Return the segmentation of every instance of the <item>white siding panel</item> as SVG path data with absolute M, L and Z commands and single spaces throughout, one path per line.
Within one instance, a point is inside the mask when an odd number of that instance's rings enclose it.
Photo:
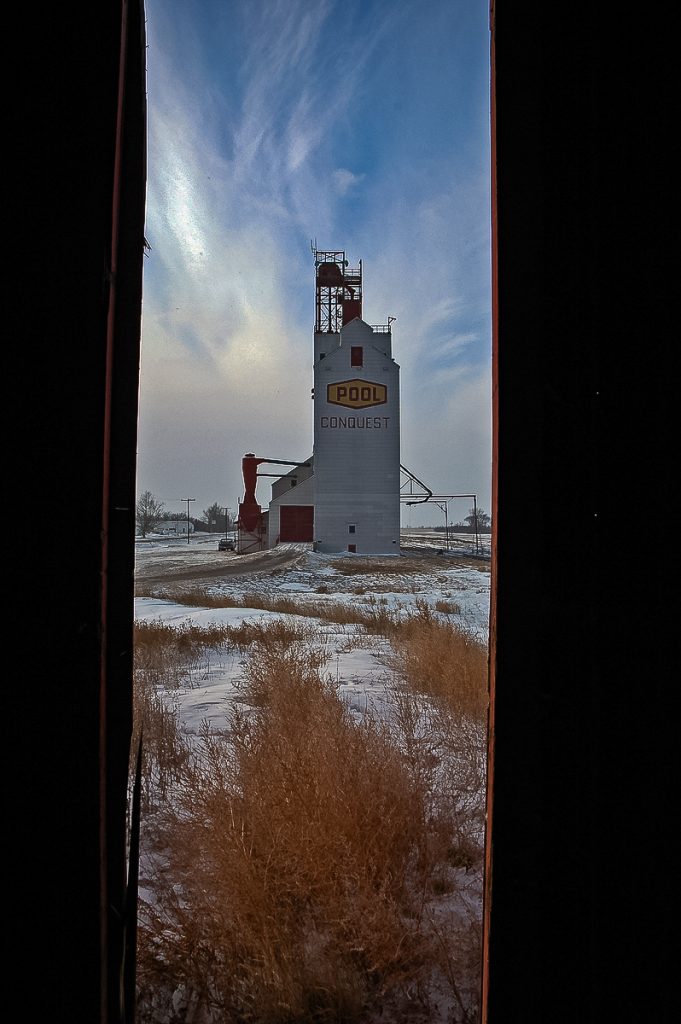
M 345 551 L 354 542 L 358 553 L 398 553 L 400 514 L 400 435 L 399 368 L 391 356 L 391 335 L 375 331 L 358 318 L 341 330 L 340 342 L 315 361 L 314 384 L 314 462 L 315 538 L 317 550 L 327 552 Z M 385 386 L 385 402 L 362 408 L 351 408 L 328 401 L 328 385 L 355 380 Z M 350 366 L 350 346 L 362 346 L 363 366 Z M 357 527 L 354 534 L 348 533 L 351 523 Z M 322 352 L 322 345 L 318 343 L 315 351 Z

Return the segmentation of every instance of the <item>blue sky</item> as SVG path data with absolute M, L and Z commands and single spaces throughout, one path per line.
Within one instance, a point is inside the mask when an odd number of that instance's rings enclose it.
M 265 458 L 303 460 L 312 452 L 312 367 L 314 304 L 313 238 L 320 249 L 344 249 L 351 265 L 364 262 L 364 320 L 377 325 L 393 315 L 393 354 L 401 369 L 401 462 L 437 493 L 476 493 L 480 507 L 490 509 L 491 455 L 491 304 L 488 2 L 479 0 L 146 0 L 148 119 L 147 239 L 152 247 L 145 261 L 137 491 L 150 490 L 170 510 L 187 511 L 182 497 L 195 497 L 191 512 L 198 515 L 215 501 L 234 510 L 243 492 L 240 457 L 248 451 Z M 442 510 L 418 505 L 402 518 L 413 525 L 444 522 Z M 471 502 L 450 503 L 449 519 L 463 518 Z M 258 501 L 267 504 L 271 479 L 258 484 Z

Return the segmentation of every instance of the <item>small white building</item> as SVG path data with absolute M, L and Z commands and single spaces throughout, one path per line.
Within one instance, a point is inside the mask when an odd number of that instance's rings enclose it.
M 194 525 L 191 521 L 183 520 L 168 520 L 164 521 L 158 525 L 156 532 L 163 535 L 178 536 L 186 535 L 194 533 Z

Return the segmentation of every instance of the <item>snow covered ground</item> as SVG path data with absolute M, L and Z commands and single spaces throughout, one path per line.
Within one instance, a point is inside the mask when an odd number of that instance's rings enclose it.
M 420 601 L 433 606 L 439 601 L 458 606 L 459 612 L 447 616 L 486 640 L 488 630 L 490 577 L 488 560 L 461 557 L 458 550 L 441 549 L 442 535 L 432 531 L 402 538 L 406 556 L 329 555 L 311 551 L 309 545 L 280 545 L 274 550 L 256 555 L 236 555 L 217 551 L 218 534 L 200 534 L 185 538 L 150 537 L 137 542 L 137 571 L 193 566 L 198 570 L 221 559 L 231 570 L 237 564 L 246 571 L 200 584 L 211 594 L 240 598 L 249 594 L 292 597 L 301 602 L 339 602 L 368 607 L 380 606 L 406 614 Z M 313 642 L 327 651 L 326 673 L 335 681 L 339 693 L 358 715 L 370 707 L 380 715 L 390 676 L 386 664 L 391 649 L 386 639 L 368 636 L 356 626 L 331 623 L 315 618 L 292 616 L 310 628 Z M 182 723 L 189 734 L 196 734 L 204 720 L 217 729 L 225 726 L 231 702 L 239 701 L 244 657 L 232 652 L 223 656 L 215 654 L 189 673 L 186 686 L 167 694 L 179 711 Z M 135 618 L 140 621 L 160 621 L 177 625 L 183 623 L 236 625 L 245 620 L 281 619 L 281 613 L 252 608 L 200 608 L 154 597 L 135 598 Z M 248 574 L 248 563 L 268 555 L 273 559 L 289 550 L 294 560 L 291 566 Z M 370 566 L 372 571 L 342 572 L 338 566 L 345 564 L 350 568 Z M 464 535 L 467 553 L 475 539 Z
M 137 580 L 157 579 L 168 569 L 167 584 L 153 584 L 152 591 L 173 591 L 173 600 L 157 596 L 135 597 L 135 618 L 139 621 L 158 621 L 176 626 L 189 623 L 201 626 L 282 619 L 282 612 L 249 607 L 247 594 L 269 599 L 292 598 L 300 604 L 335 603 L 405 614 L 426 602 L 436 613 L 462 625 L 487 642 L 490 588 L 490 561 L 469 556 L 475 539 L 465 535 L 459 547 L 442 548 L 443 535 L 424 531 L 403 541 L 403 556 L 326 555 L 311 551 L 310 545 L 279 545 L 274 551 L 245 555 L 217 551 L 218 535 L 198 534 L 188 540 L 151 537 L 137 541 Z M 394 715 L 395 676 L 390 667 L 391 645 L 383 636 L 367 634 L 360 626 L 305 615 L 285 614 L 307 634 L 305 642 L 326 652 L 325 673 L 358 721 L 369 711 L 379 717 Z M 245 670 L 247 655 L 233 648 L 206 653 L 185 675 L 181 686 L 167 688 L 162 698 L 178 711 L 180 725 L 191 742 L 197 739 L 207 723 L 213 732 L 227 728 L 233 708 L 246 709 Z M 427 910 L 443 933 L 468 935 L 467 929 L 482 918 L 482 865 L 456 868 L 453 890 L 429 897 Z M 429 1014 L 418 1019 L 440 1024 L 462 1019 L 447 984 L 434 972 L 428 987 Z M 182 589 L 201 589 L 212 595 L 245 600 L 244 607 L 213 608 L 182 604 Z M 469 828 L 478 843 L 483 841 L 484 819 L 479 809 Z M 460 979 L 469 994 L 476 990 L 476 966 L 471 976 Z M 402 1015 L 380 1010 L 380 1021 L 397 1024 Z M 141 890 L 148 901 L 155 897 L 143 882 Z M 196 582 L 186 574 L 189 568 L 196 572 Z M 379 1016 L 367 1016 L 366 1020 L 377 1024 Z

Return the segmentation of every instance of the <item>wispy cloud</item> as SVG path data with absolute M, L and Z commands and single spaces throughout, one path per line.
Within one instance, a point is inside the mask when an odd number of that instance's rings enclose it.
M 362 174 L 356 174 L 344 168 L 338 168 L 332 172 L 332 180 L 336 190 L 339 195 L 344 195 L 354 186 L 360 183 L 366 175 Z
M 387 82 L 395 70 L 386 39 L 395 39 L 396 23 L 411 16 L 409 5 L 342 6 L 329 0 L 313 4 L 278 1 L 234 4 L 239 45 L 224 58 L 230 74 L 223 82 L 202 55 L 205 44 L 189 20 L 183 23 L 181 38 L 174 38 L 162 3 L 150 3 L 149 19 L 160 27 L 150 33 L 149 169 L 147 235 L 153 247 L 145 278 L 139 462 L 142 486 L 164 495 L 167 475 L 206 494 L 205 502 L 232 500 L 241 487 L 240 458 L 245 450 L 263 450 L 271 457 L 307 456 L 312 439 L 310 390 L 314 279 L 308 240 L 346 249 L 351 260 L 362 258 L 365 266 L 365 319 L 377 324 L 394 315 L 395 357 L 402 367 L 403 444 L 425 476 L 436 471 L 428 424 L 442 437 L 464 435 L 486 474 L 489 457 L 489 315 L 483 310 L 488 299 L 488 186 L 479 166 L 452 174 L 451 166 L 423 155 L 424 165 L 385 160 L 380 175 L 337 146 L 336 138 L 352 139 L 365 89 Z M 338 18 L 368 18 L 367 23 L 340 32 Z M 473 472 L 462 446 L 460 465 Z M 348 213 L 347 202 L 361 203 L 360 212 Z M 370 138 L 366 154 L 377 148 Z

